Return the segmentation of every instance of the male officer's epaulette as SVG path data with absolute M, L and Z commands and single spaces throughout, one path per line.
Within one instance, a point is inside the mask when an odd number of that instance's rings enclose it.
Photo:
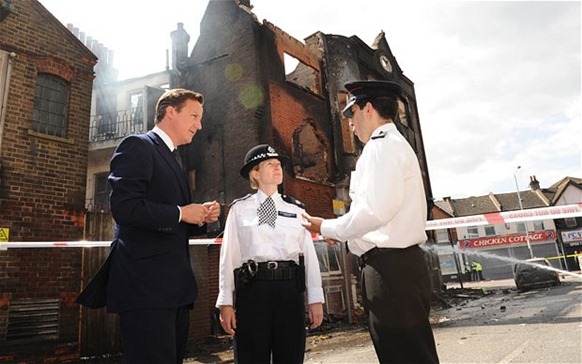
M 385 131 L 380 131 L 380 133 L 378 135 L 371 137 L 372 140 L 384 138 L 387 134 Z
M 284 201 L 288 203 L 293 204 L 303 209 L 305 209 L 305 204 L 291 196 L 284 194 L 281 195 L 281 196 Z
M 247 199 L 253 195 L 251 194 L 247 194 L 246 196 L 236 199 L 231 202 L 228 207 L 230 208 L 230 207 L 236 203 Z

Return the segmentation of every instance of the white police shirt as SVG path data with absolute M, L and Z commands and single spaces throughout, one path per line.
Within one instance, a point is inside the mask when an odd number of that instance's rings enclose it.
M 307 300 L 308 304 L 319 302 L 323 303 L 324 299 L 319 264 L 311 235 L 301 224 L 301 214 L 304 210 L 298 206 L 284 201 L 278 192 L 272 195 L 277 211 L 277 216 L 274 229 L 267 224 L 259 224 L 257 210 L 259 206 L 267 197 L 262 191 L 258 190 L 255 194 L 247 196 L 234 202 L 231 206 L 226 221 L 220 256 L 219 281 L 219 292 L 215 307 L 233 305 L 234 285 L 234 277 L 233 270 L 239 267 L 250 259 L 259 262 L 282 260 L 292 260 L 299 264 L 299 254 L 303 253 L 305 266 Z
M 351 205 L 348 213 L 335 219 L 324 220 L 321 226 L 321 235 L 341 241 L 347 241 L 350 252 L 359 256 L 374 247 L 385 248 L 404 248 L 425 242 L 427 238 L 426 231 L 427 204 L 418 159 L 408 142 L 398 131 L 393 123 L 387 123 L 375 129 L 356 164 L 356 169 L 351 173 L 350 190 Z

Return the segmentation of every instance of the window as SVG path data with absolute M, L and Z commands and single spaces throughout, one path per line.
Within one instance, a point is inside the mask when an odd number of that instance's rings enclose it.
M 316 130 L 310 121 L 297 129 L 293 133 L 293 162 L 294 172 L 298 175 L 318 182 L 329 181 L 328 164 L 328 159 L 325 147 L 325 141 L 317 134 Z
M 95 174 L 95 190 L 94 201 L 94 211 L 110 211 L 109 202 L 109 197 L 111 190 L 110 184 L 108 182 L 108 173 L 108 172 Z
M 143 109 L 143 90 L 135 93 L 130 94 L 130 99 L 132 119 L 132 123 L 135 125 L 137 124 L 142 125 L 144 124 Z
M 496 235 L 495 226 L 491 225 L 487 225 L 489 226 L 485 226 L 485 235 L 488 236 L 494 236 Z
M 33 110 L 33 116 L 32 129 L 37 132 L 63 138 L 66 137 L 66 131 L 68 120 L 68 110 L 69 84 L 59 77 L 54 75 L 41 73 L 37 77 Z
M 439 229 L 437 230 L 436 231 L 437 241 L 438 243 L 449 242 L 449 237 L 447 229 Z
M 340 124 L 341 128 L 341 134 L 343 145 L 343 149 L 345 153 L 356 153 L 356 142 L 354 139 L 354 134 L 351 129 L 349 123 L 341 111 L 343 110 L 349 101 L 350 96 L 347 92 L 341 91 L 338 94 L 338 111 L 340 112 L 341 122 Z
M 565 223 L 567 227 L 572 228 L 577 226 L 577 222 L 575 217 L 567 217 L 569 218 L 564 218 Z
M 341 274 L 341 268 L 339 258 L 341 256 L 340 252 L 341 248 L 340 244 L 334 244 L 330 246 L 324 241 L 315 241 L 314 244 L 317 255 L 319 261 L 320 269 L 322 275 Z
M 284 52 L 284 65 L 286 77 L 286 81 L 319 95 L 321 94 L 321 89 L 318 70 L 314 69 L 300 60 Z
M 479 237 L 478 227 L 476 226 L 469 226 L 467 229 L 468 238 L 474 238 Z
M 521 222 L 522 223 L 517 223 L 517 232 L 520 233 L 524 233 L 526 232 L 526 228 L 525 223 Z
M 543 221 L 536 221 L 532 224 L 534 224 L 534 231 L 542 231 L 544 230 L 544 226 Z
M 401 124 L 405 126 L 410 127 L 408 119 L 408 109 L 407 104 L 406 104 L 400 99 L 398 99 L 398 118 Z

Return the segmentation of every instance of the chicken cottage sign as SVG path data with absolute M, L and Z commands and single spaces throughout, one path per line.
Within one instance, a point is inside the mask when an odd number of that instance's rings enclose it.
M 530 244 L 531 243 L 546 241 L 555 241 L 556 237 L 556 230 L 546 230 L 531 232 L 528 234 L 515 234 L 500 236 L 495 236 L 471 239 L 464 239 L 458 242 L 461 249 L 486 248 L 527 243 L 527 237 L 529 237 Z

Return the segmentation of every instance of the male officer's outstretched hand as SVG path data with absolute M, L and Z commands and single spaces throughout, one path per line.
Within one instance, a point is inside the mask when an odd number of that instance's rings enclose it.
M 216 201 L 212 201 L 210 202 L 206 202 L 202 205 L 207 208 L 207 214 L 205 218 L 204 222 L 208 223 L 212 223 L 217 221 L 220 215 L 220 204 Z
M 307 212 L 302 212 L 302 225 L 309 231 L 316 234 L 321 234 L 321 226 L 324 219 L 317 217 L 310 216 Z M 329 238 L 324 238 L 329 246 L 333 245 L 339 241 Z

